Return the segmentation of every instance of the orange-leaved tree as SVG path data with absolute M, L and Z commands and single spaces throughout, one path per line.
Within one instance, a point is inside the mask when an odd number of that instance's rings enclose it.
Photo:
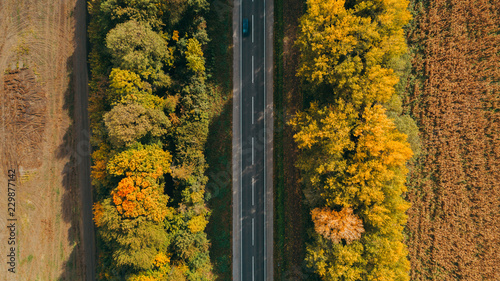
M 315 231 L 319 234 L 335 243 L 339 243 L 343 240 L 348 244 L 355 240 L 359 240 L 364 230 L 362 222 L 353 212 L 352 208 L 345 208 L 338 212 L 325 207 L 323 208 L 316 208 L 311 211 L 312 218 L 315 227 Z
M 133 176 L 129 176 L 122 179 L 111 193 L 113 200 L 119 214 L 126 218 L 134 218 L 140 216 L 144 216 L 150 220 L 157 222 L 161 222 L 170 211 L 167 206 L 168 200 L 168 196 L 163 193 L 163 188 L 160 187 L 154 179 L 150 177 Z

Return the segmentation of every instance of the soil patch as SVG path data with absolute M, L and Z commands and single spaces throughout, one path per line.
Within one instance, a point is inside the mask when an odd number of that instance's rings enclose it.
M 38 167 L 42 164 L 40 157 L 47 118 L 46 114 L 47 108 L 47 99 L 41 85 L 35 81 L 35 76 L 32 70 L 24 68 L 19 70 L 10 71 L 4 77 L 4 95 L 2 99 L 4 102 L 4 109 L 2 113 L 2 119 L 4 122 L 5 141 L 11 145 L 12 149 L 6 150 L 4 159 L 18 159 L 18 166 L 29 169 Z

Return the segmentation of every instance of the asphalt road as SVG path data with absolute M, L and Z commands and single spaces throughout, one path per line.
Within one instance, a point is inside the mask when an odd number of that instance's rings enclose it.
M 272 179 L 272 126 L 273 122 L 272 115 L 272 0 L 236 0 L 234 8 L 239 15 L 233 16 L 235 33 L 235 74 L 234 78 L 235 92 L 233 116 L 233 131 L 233 162 L 237 164 L 233 169 L 233 236 L 233 280 L 253 281 L 258 280 L 273 280 L 272 250 L 273 246 Z M 249 25 L 249 32 L 247 36 L 242 35 L 242 19 L 248 19 Z
M 92 190 L 90 176 L 90 145 L 89 140 L 90 134 L 88 112 L 88 79 L 87 56 L 86 6 L 86 0 L 76 0 L 74 16 L 76 21 L 75 26 L 75 42 L 76 46 L 73 58 L 73 71 L 75 103 L 75 107 L 76 151 L 76 158 L 78 182 L 80 190 L 81 209 L 82 220 L 81 239 L 83 247 L 83 261 L 85 269 L 85 276 L 82 280 L 92 281 L 96 280 L 95 271 L 95 243 L 94 224 L 92 218 Z

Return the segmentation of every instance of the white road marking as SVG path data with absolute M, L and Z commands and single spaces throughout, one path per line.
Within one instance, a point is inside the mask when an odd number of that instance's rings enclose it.
M 252 205 L 253 207 L 255 202 L 253 201 L 255 200 L 254 195 L 255 195 L 254 186 L 255 186 L 254 177 L 252 177 Z
M 254 83 L 254 75 L 255 77 L 254 72 L 254 57 L 252 54 L 252 83 Z
M 252 256 L 252 280 L 254 281 L 255 279 L 255 263 L 254 256 Z
M 264 205 L 264 217 L 265 221 L 264 226 L 264 278 L 267 279 L 266 272 L 267 266 L 266 262 L 267 258 L 266 243 L 267 245 L 266 228 L 266 196 L 267 198 L 266 189 L 266 113 L 266 71 L 267 73 L 266 64 L 266 9 L 265 11 L 266 4 L 266 0 L 264 0 L 264 60 L 263 64 L 264 84 L 264 132 L 263 131 L 264 139 Z M 242 93 L 242 77 L 243 75 L 241 70 L 242 62 L 242 37 L 241 24 L 240 27 L 240 41 L 240 93 Z M 242 197 L 240 194 L 240 237 L 242 237 L 242 223 L 243 219 L 242 212 Z M 255 280 L 255 256 L 252 254 L 252 280 Z M 243 165 L 241 162 L 240 169 L 240 190 L 242 190 L 242 181 Z M 254 83 L 254 78 L 255 74 L 254 69 L 254 56 L 252 56 L 252 83 Z M 254 42 L 254 15 L 252 15 L 252 42 Z M 252 97 L 252 124 L 254 124 L 254 97 Z M 254 139 L 252 136 L 252 166 L 254 163 Z M 252 176 L 252 205 L 254 205 L 254 180 Z M 254 242 L 254 218 L 252 218 L 252 245 Z M 242 122 L 242 98 L 240 98 L 240 123 Z M 242 127 L 240 124 L 240 141 L 242 140 Z M 242 18 L 242 5 L 240 5 L 240 18 Z M 240 142 L 240 156 L 242 154 L 242 142 Z M 244 266 L 240 262 L 240 272 L 243 273 L 242 268 Z M 242 248 L 242 240 L 240 246 L 240 253 L 243 253 Z M 244 277 L 240 275 L 242 279 Z
M 254 41 L 254 15 L 252 15 L 252 44 Z
M 252 137 L 252 165 L 254 165 L 254 137 Z
M 242 121 L 242 99 L 243 95 L 242 90 L 242 47 L 242 26 L 243 25 L 239 24 L 239 55 L 239 70 L 240 78 L 239 85 L 240 85 L 239 89 L 240 93 L 239 101 L 240 121 L 239 119 L 240 127 L 240 141 L 239 145 L 240 165 L 240 184 L 239 189 L 240 193 L 239 198 L 240 226 L 239 230 L 240 244 L 240 264 L 239 262 L 240 270 L 240 279 L 242 280 L 243 265 L 241 261 L 243 256 L 242 229 L 243 222 L 242 209 L 242 176 L 243 172 L 242 155 L 242 125 L 241 127 Z M 239 10 L 239 18 L 242 19 L 242 4 L 240 1 Z
M 264 147 L 263 154 L 264 152 L 263 177 L 264 181 L 263 185 L 264 193 L 264 228 L 263 226 L 264 234 L 263 248 L 264 260 L 264 269 L 263 267 L 264 275 L 264 279 L 266 280 L 268 279 L 267 274 L 267 253 L 266 248 L 267 244 L 266 242 L 268 237 L 266 237 L 266 204 L 267 204 L 266 197 L 267 190 L 266 187 L 266 141 L 267 143 L 266 134 L 266 75 L 266 33 L 266 0 L 264 0 L 263 3 L 264 4 L 263 9 L 263 17 L 264 25 L 263 36 L 264 40 L 263 41 L 264 51 L 263 70 L 264 80 L 263 78 L 264 86 L 264 106 L 263 110 L 264 118 L 263 125 L 264 123 L 264 130 L 263 134 L 264 136 L 263 141 Z
M 252 114 L 251 112 L 252 118 L 252 124 L 254 124 L 254 98 L 252 95 Z
M 254 222 L 254 218 L 252 218 L 252 246 L 254 246 L 255 233 Z

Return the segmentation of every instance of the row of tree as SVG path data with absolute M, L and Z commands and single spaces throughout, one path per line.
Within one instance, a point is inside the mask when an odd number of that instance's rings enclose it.
M 208 41 L 202 14 L 209 6 L 205 0 L 92 0 L 87 4 L 91 18 L 88 30 L 92 49 L 90 54 L 91 74 L 89 105 L 92 134 L 92 182 L 95 189 L 94 220 L 97 227 L 99 249 L 98 270 L 100 280 L 213 280 L 213 275 L 208 252 L 209 242 L 204 231 L 210 214 L 205 204 L 206 164 L 203 151 L 208 132 L 209 116 L 209 89 L 206 85 L 205 61 L 202 48 Z
M 406 190 L 407 161 L 419 152 L 418 128 L 412 118 L 402 113 L 401 100 L 405 87 L 403 82 L 409 66 L 403 27 L 411 18 L 411 14 L 407 11 L 408 1 L 394 0 L 307 0 L 307 13 L 300 19 L 300 30 L 297 44 L 300 50 L 300 62 L 298 74 L 303 80 L 306 98 L 310 104 L 307 110 L 298 113 L 290 123 L 296 132 L 294 138 L 300 150 L 297 166 L 301 171 L 306 199 L 310 205 L 314 229 L 311 243 L 307 245 L 306 263 L 324 280 L 409 280 L 409 262 L 407 258 L 407 248 L 403 242 L 403 231 L 407 218 L 405 212 L 410 206 L 401 196 Z

